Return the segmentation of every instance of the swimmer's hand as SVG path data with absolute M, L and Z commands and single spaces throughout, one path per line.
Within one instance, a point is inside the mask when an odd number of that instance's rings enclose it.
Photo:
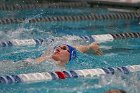
M 94 50 L 94 52 L 98 55 L 103 55 L 103 53 L 100 48 L 98 43 L 91 43 L 89 46 L 90 49 Z
M 98 55 L 103 55 L 103 54 L 99 46 L 99 44 L 94 42 L 95 43 L 92 43 L 88 45 L 83 45 L 75 46 L 76 49 L 83 53 L 85 53 L 92 50 Z

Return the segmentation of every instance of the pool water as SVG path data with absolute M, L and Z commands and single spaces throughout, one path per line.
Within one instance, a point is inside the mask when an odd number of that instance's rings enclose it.
M 47 23 L 43 22 L 35 23 L 30 23 L 10 24 L 0 25 L 0 39 L 2 40 L 23 39 L 42 38 L 46 38 L 51 39 L 55 37 L 61 38 L 62 36 L 71 35 L 82 35 L 105 34 L 111 33 L 134 32 L 139 32 L 140 28 L 139 24 L 139 20 L 134 20 L 130 21 L 126 20 L 121 20 L 91 21 L 87 21 L 71 22 L 55 22 Z M 113 88 L 120 88 L 125 90 L 129 93 L 139 93 L 139 89 L 140 85 L 139 76 L 140 73 L 133 73 L 129 75 L 123 75 L 120 73 L 113 75 L 104 75 L 96 77 L 88 78 L 78 78 L 61 80 L 47 81 L 33 83 L 29 83 L 9 84 L 11 85 L 5 84 L 0 84 L 0 93 L 40 93 L 103 93 L 107 90 Z M 124 66 L 131 65 L 135 65 L 139 64 L 140 57 L 140 47 L 139 42 L 140 44 L 139 38 L 135 39 L 127 39 L 115 40 L 112 42 L 105 42 L 100 44 L 102 50 L 104 54 L 103 56 L 99 56 L 92 54 L 84 54 L 78 53 L 78 58 L 71 63 L 66 65 L 66 70 L 87 69 L 95 68 L 110 67 Z M 36 72 L 51 71 L 55 71 L 57 68 L 52 67 L 46 63 L 43 63 L 39 65 L 33 66 L 35 67 L 21 68 L 20 69 L 14 68 L 13 62 L 17 62 L 24 59 L 29 58 L 35 58 L 39 56 L 42 52 L 57 44 L 61 42 L 61 43 L 66 42 L 71 44 L 71 42 L 65 41 L 59 41 L 47 42 L 39 46 L 22 46 L 4 47 L 0 47 L 0 61 L 8 60 L 11 61 L 6 64 L 10 65 L 4 69 L 2 64 L 0 67 L 0 75 L 28 73 Z M 29 10 L 7 11 L 2 11 L 0 14 L 0 18 L 17 17 L 24 17 L 28 19 L 32 18 L 48 16 L 73 15 L 77 15 L 95 13 L 110 13 L 110 11 L 103 9 L 94 9 L 90 8 L 80 9 L 45 9 Z M 75 43 L 79 44 L 82 42 L 77 42 Z M 87 45 L 90 42 L 86 42 Z M 134 48 L 134 46 L 137 47 L 139 48 Z

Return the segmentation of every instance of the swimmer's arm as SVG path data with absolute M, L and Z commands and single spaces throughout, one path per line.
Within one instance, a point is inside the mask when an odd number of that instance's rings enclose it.
M 40 56 L 42 57 L 39 57 L 35 59 L 34 58 L 35 63 L 41 63 L 46 61 L 48 57 L 44 56 Z
M 50 52 L 46 51 L 39 57 L 34 59 L 35 63 L 40 63 L 44 62 L 49 58 L 50 54 Z
M 20 61 L 22 62 L 17 62 L 18 64 L 19 65 L 15 68 L 19 68 L 35 65 L 33 64 L 38 64 L 46 61 L 47 57 L 42 56 L 34 59 L 31 58 L 27 58 L 27 59 Z
M 94 54 L 101 55 L 103 54 L 99 47 L 100 46 L 96 43 L 92 43 L 88 45 L 84 45 L 76 46 L 74 47 L 81 52 L 85 53 L 89 51 L 93 51 L 92 50 L 96 53 Z
M 46 61 L 49 57 L 48 51 L 47 51 L 44 53 L 39 57 L 34 59 L 30 58 L 28 58 L 25 60 L 23 61 L 26 63 L 33 63 L 38 64 Z
M 45 56 L 40 56 L 42 57 L 34 58 L 36 59 L 28 58 L 25 60 L 22 61 L 25 63 L 33 63 L 38 64 L 44 62 L 49 58 Z

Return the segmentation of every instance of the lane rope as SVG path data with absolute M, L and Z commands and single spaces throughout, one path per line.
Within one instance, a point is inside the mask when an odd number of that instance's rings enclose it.
M 36 39 L 22 39 L 24 40 L 16 39 L 12 39 L 8 41 L 7 40 L 3 41 L 5 40 L 0 40 L 0 47 L 4 47 L 19 46 L 29 46 L 38 45 L 42 45 L 44 43 L 49 43 L 55 41 L 63 40 L 66 41 L 71 41 L 69 42 L 73 41 L 77 41 L 79 42 L 83 41 L 85 42 L 87 41 L 92 42 L 96 42 L 100 43 L 105 42 L 112 42 L 113 40 L 120 39 L 125 39 L 136 38 L 140 38 L 140 32 L 128 32 L 124 33 L 110 34 L 108 34 L 95 35 L 85 36 L 62 36 L 61 38 L 57 37 L 50 39 L 42 39 L 44 38 Z
M 34 18 L 30 19 L 22 18 L 6 18 L 0 19 L 0 24 L 5 24 L 20 23 L 25 23 L 23 22 L 30 23 L 45 22 L 53 22 L 68 21 L 74 21 L 74 22 L 86 20 L 93 20 L 91 21 L 104 20 L 102 21 L 107 20 L 130 20 L 139 19 L 140 17 L 140 12 L 132 12 L 128 13 L 117 13 L 101 14 L 94 14 L 84 15 L 68 16 L 56 16 L 46 17 Z
M 116 73 L 128 74 L 133 72 L 137 72 L 140 71 L 140 65 L 132 65 L 130 66 L 114 67 L 103 68 L 89 69 L 78 70 L 64 71 L 60 71 L 48 72 L 32 73 L 22 74 L 14 75 L 10 75 L 0 76 L 0 83 L 3 84 L 7 84 L 20 83 L 24 83 L 31 82 L 29 83 L 37 82 L 46 81 L 57 80 L 62 79 L 73 78 L 88 77 L 92 77 L 97 76 L 111 74 L 109 75 L 114 75 Z

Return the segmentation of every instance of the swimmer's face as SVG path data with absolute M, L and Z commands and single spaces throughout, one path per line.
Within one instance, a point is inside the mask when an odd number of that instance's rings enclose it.
M 69 49 L 67 46 L 68 45 L 61 45 L 59 46 L 54 49 L 54 54 L 53 52 L 52 58 L 57 61 L 63 62 L 63 64 L 66 64 L 69 60 L 70 56 Z

